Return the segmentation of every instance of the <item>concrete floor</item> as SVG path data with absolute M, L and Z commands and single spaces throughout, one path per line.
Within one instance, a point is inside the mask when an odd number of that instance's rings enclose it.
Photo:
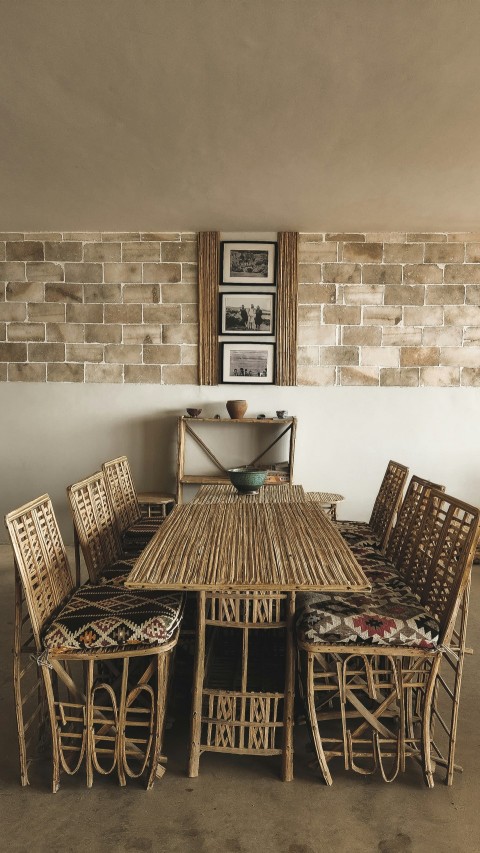
M 24 790 L 19 785 L 16 731 L 11 684 L 11 648 L 13 628 L 13 573 L 9 547 L 0 545 L 0 603 L 5 618 L 0 620 L 1 644 L 0 705 L 2 725 L 0 733 L 1 851 L 20 853 L 65 853 L 82 850 L 91 853 L 151 853 L 254 853 L 375 853 L 467 853 L 480 850 L 480 682 L 477 676 L 477 657 L 466 658 L 457 758 L 464 768 L 463 774 L 457 774 L 452 789 L 442 784 L 440 770 L 434 790 L 425 789 L 419 767 L 412 766 L 391 785 L 384 784 L 378 775 L 366 777 L 345 773 L 338 762 L 333 765 L 334 785 L 328 789 L 307 765 L 310 755 L 305 727 L 296 727 L 295 782 L 284 784 L 279 779 L 279 759 L 207 755 L 202 758 L 198 779 L 186 778 L 187 714 L 178 716 L 166 736 L 164 750 L 169 757 L 168 772 L 148 794 L 135 780 L 122 790 L 113 778 L 95 777 L 93 789 L 87 790 L 82 774 L 72 778 L 62 777 L 60 792 L 53 796 L 50 791 L 50 762 L 42 759 L 31 771 L 32 785 Z M 480 650 L 480 566 L 475 566 L 468 643 Z

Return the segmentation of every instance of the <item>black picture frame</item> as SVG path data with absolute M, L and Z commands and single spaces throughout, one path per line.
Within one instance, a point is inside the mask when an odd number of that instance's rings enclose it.
M 229 291 L 220 293 L 219 306 L 219 327 L 221 335 L 257 335 L 262 336 L 266 335 L 273 336 L 275 332 L 275 294 L 270 292 L 256 292 Z
M 221 383 L 228 384 L 257 385 L 274 384 L 275 378 L 275 343 L 251 340 L 247 342 L 230 342 L 222 344 L 221 353 Z
M 222 241 L 221 246 L 220 259 L 221 283 L 225 285 L 237 286 L 243 284 L 263 286 L 276 284 L 276 266 L 277 244 L 273 241 Z

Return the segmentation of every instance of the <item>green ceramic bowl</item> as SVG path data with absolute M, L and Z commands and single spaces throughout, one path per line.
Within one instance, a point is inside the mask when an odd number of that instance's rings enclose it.
M 244 466 L 244 467 L 229 469 L 228 474 L 233 485 L 240 494 L 256 494 L 261 486 L 263 486 L 267 477 L 267 471 Z

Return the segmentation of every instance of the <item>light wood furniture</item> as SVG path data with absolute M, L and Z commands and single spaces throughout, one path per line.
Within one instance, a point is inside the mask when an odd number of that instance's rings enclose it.
M 399 508 L 401 504 L 404 490 L 408 475 L 408 468 L 390 459 L 373 506 L 372 512 L 368 523 L 342 520 L 338 522 L 339 529 L 347 541 L 354 541 L 359 538 L 370 536 L 383 550 L 386 546 Z
M 162 740 L 170 654 L 177 641 L 179 617 L 173 624 L 171 635 L 160 636 L 145 649 L 145 637 L 137 642 L 130 640 L 122 649 L 112 624 L 121 621 L 122 608 L 138 613 L 140 600 L 122 590 L 109 599 L 109 588 L 86 585 L 83 589 L 91 600 L 97 595 L 97 623 L 88 609 L 83 623 L 83 610 L 75 633 L 71 617 L 85 604 L 81 589 L 75 591 L 65 550 L 49 496 L 44 495 L 7 515 L 5 521 L 15 556 L 16 605 L 14 660 L 14 679 L 22 786 L 28 784 L 28 731 L 33 720 L 40 719 L 40 732 L 50 724 L 53 758 L 53 792 L 58 791 L 61 769 L 70 776 L 85 765 L 87 785 L 91 787 L 94 769 L 103 775 L 116 771 L 121 785 L 125 785 L 127 777 L 138 777 L 146 773 L 148 787 L 152 786 L 157 772 Z M 28 650 L 36 662 L 37 678 L 26 694 L 22 674 L 22 658 Z M 34 642 L 27 647 L 22 645 L 22 626 L 28 619 L 30 623 Z M 26 707 L 33 702 L 35 708 L 26 720 Z M 128 665 L 133 656 L 138 660 L 135 667 Z M 146 636 L 153 621 L 149 618 Z M 23 602 L 27 611 L 22 613 Z
M 293 485 L 279 484 L 274 488 L 267 488 L 262 487 L 257 494 L 239 494 L 233 485 L 207 485 L 201 486 L 192 503 L 211 503 L 215 504 L 222 503 L 281 503 L 304 502 L 306 498 L 303 487 L 299 485 Z
M 352 553 L 319 505 L 302 501 L 276 502 L 274 489 L 262 489 L 261 493 L 267 501 L 201 502 L 177 506 L 138 560 L 126 583 L 127 588 L 196 590 L 198 594 L 198 618 L 189 774 L 198 775 L 200 754 L 205 751 L 251 754 L 282 754 L 282 778 L 287 781 L 293 778 L 293 746 L 294 652 L 293 629 L 296 590 L 315 589 L 344 590 L 368 588 L 368 582 Z M 238 679 L 226 685 L 219 673 L 208 671 L 207 628 L 228 629 L 233 644 L 233 629 L 237 629 L 240 654 Z M 268 632 L 273 635 L 278 651 L 252 653 L 250 641 L 265 644 Z M 274 662 L 280 660 L 278 646 L 285 645 L 285 662 L 280 684 L 273 677 Z M 267 689 L 255 679 L 255 663 L 263 661 L 267 671 Z M 227 648 L 228 641 L 221 637 L 220 654 Z M 220 659 L 215 652 L 209 657 L 216 663 Z
M 337 514 L 336 512 L 338 503 L 344 501 L 344 496 L 336 493 L 324 492 L 307 492 L 305 495 L 306 500 L 317 502 L 322 506 L 333 521 L 337 521 Z
M 136 495 L 143 515 L 149 518 L 160 518 L 164 520 L 167 514 L 174 508 L 176 501 L 175 495 L 171 493 L 161 492 L 140 492 Z
M 292 483 L 297 422 L 296 418 L 275 419 L 269 418 L 262 419 L 252 418 L 233 419 L 227 418 L 190 418 L 182 415 L 178 419 L 177 493 L 177 504 L 183 503 L 183 487 L 187 484 L 199 485 L 210 484 L 229 484 L 230 482 L 226 469 L 234 466 L 220 461 L 199 433 L 200 429 L 194 427 L 209 424 L 214 430 L 223 432 L 233 425 L 238 425 L 243 429 L 260 430 L 265 437 L 266 447 L 253 459 L 246 459 L 243 464 L 262 467 L 262 459 L 286 436 L 288 440 L 288 455 L 286 460 L 281 460 L 274 467 L 274 463 L 265 464 L 269 471 L 266 482 L 267 486 L 283 483 Z M 186 466 L 187 439 L 191 440 L 211 462 L 218 472 L 210 475 L 188 473 Z

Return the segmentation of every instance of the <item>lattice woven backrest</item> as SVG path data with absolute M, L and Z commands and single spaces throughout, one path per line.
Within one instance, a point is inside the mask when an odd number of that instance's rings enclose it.
M 5 521 L 12 545 L 28 608 L 37 647 L 40 651 L 42 628 L 73 590 L 74 586 L 64 546 L 49 496 L 44 495 L 8 514 Z
M 111 503 L 113 507 L 120 535 L 141 517 L 141 513 L 127 457 L 122 456 L 105 463 L 102 466 Z
M 379 541 L 381 548 L 386 545 L 396 514 L 401 502 L 404 488 L 408 474 L 408 468 L 393 461 L 389 461 L 386 471 L 376 498 L 370 519 L 369 524 Z
M 114 562 L 122 557 L 123 553 L 113 511 L 108 496 L 103 472 L 98 472 L 84 480 L 68 487 L 67 491 L 75 527 L 91 582 L 96 583 L 105 569 Z
M 426 480 L 414 475 L 411 479 L 397 517 L 396 523 L 390 535 L 386 552 L 387 558 L 396 565 L 399 571 L 410 565 L 413 547 L 424 516 L 431 488 L 444 491 L 444 487 Z

